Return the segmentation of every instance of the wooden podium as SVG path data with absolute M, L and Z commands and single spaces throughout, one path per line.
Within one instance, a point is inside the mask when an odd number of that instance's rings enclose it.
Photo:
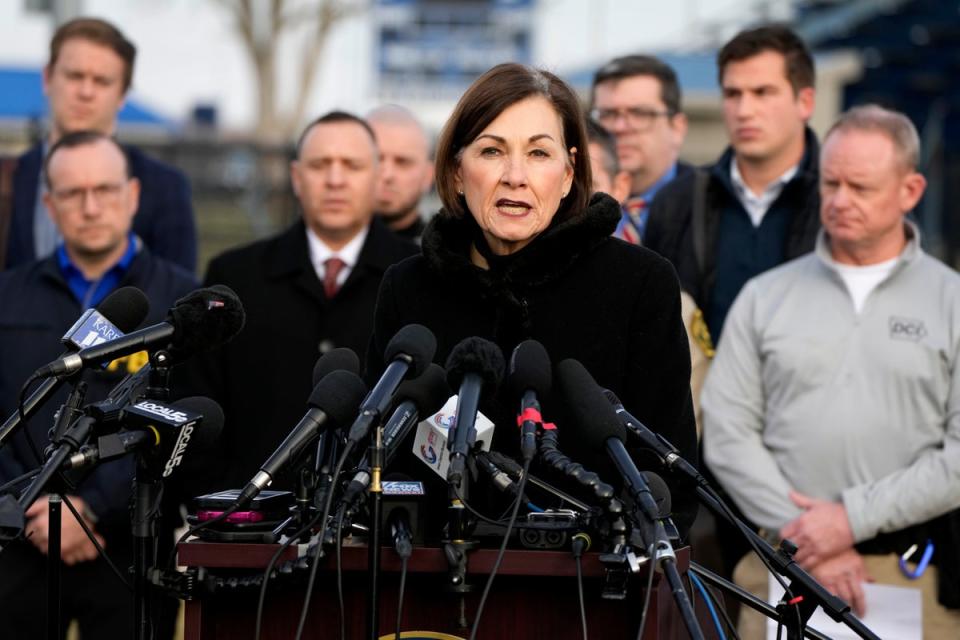
M 574 560 L 569 551 L 507 550 L 485 608 L 478 637 L 486 639 L 526 638 L 575 639 L 582 638 Z M 409 561 L 405 591 L 402 630 L 433 632 L 420 637 L 467 637 L 483 587 L 497 555 L 494 549 L 478 549 L 469 555 L 468 578 L 475 591 L 462 595 L 444 590 L 447 562 L 441 548 L 417 548 Z M 589 637 L 603 639 L 636 638 L 648 574 L 644 569 L 630 578 L 626 600 L 605 600 L 600 597 L 603 568 L 596 553 L 586 553 L 583 559 L 584 590 Z M 257 600 L 257 590 L 232 591 L 224 588 L 212 596 L 185 603 L 185 640 L 243 639 L 253 637 Z M 233 570 L 264 570 L 277 545 L 189 542 L 179 547 L 179 565 L 205 567 L 225 576 Z M 272 579 L 268 588 L 262 631 L 263 640 L 286 640 L 294 638 L 304 596 L 303 580 Z M 367 547 L 345 545 L 342 556 L 343 580 L 347 637 L 361 639 L 366 635 Z M 303 638 L 337 639 L 339 629 L 334 557 L 329 555 L 320 569 Z M 643 639 L 684 639 L 688 637 L 665 579 L 658 572 L 654 577 L 649 613 Z M 392 637 L 396 619 L 400 561 L 392 548 L 382 548 L 380 635 Z M 695 598 L 697 616 L 707 638 L 717 637 L 701 598 Z M 684 576 L 689 566 L 689 547 L 677 551 L 677 567 Z M 461 610 L 468 624 L 465 629 L 459 624 Z M 287 559 L 295 558 L 295 549 L 288 549 Z

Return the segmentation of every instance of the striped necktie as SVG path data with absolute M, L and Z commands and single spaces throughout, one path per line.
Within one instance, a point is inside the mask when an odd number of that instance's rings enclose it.
M 635 196 L 627 199 L 623 204 L 623 208 L 630 220 L 625 220 L 621 227 L 620 237 L 624 240 L 633 244 L 641 245 L 642 241 L 639 231 L 642 227 L 640 217 L 646 204 L 644 198 L 640 196 Z

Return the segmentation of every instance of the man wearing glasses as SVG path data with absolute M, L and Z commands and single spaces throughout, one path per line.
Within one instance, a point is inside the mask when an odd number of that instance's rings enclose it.
M 621 169 L 629 173 L 631 180 L 630 196 L 623 202 L 623 217 L 614 235 L 634 244 L 642 244 L 650 205 L 657 192 L 670 181 L 691 171 L 689 166 L 678 162 L 678 154 L 687 132 L 687 118 L 681 111 L 681 93 L 676 75 L 670 67 L 655 57 L 642 55 L 632 55 L 614 59 L 597 71 L 593 79 L 591 116 L 615 137 L 617 155 Z
M 61 337 L 84 310 L 96 305 L 118 287 L 132 285 L 144 291 L 151 305 L 144 325 L 160 322 L 175 301 L 196 287 L 193 275 L 172 263 L 152 255 L 131 229 L 141 190 L 122 147 L 105 133 L 81 130 L 61 136 L 48 152 L 44 166 L 46 208 L 62 240 L 49 256 L 0 273 L 0 336 L 0 415 L 5 417 L 16 411 L 20 387 L 34 369 L 58 357 Z M 63 623 L 77 618 L 84 638 L 129 638 L 134 628 L 131 593 L 111 571 L 70 511 L 63 509 L 61 533 Z M 4 622 L 3 637 L 42 637 L 45 629 L 45 571 L 48 540 L 47 501 L 42 497 L 26 511 L 25 540 L 6 546 L 0 554 L 0 617 Z M 116 567 L 128 567 L 133 560 L 128 509 L 133 468 L 133 459 L 123 458 L 100 466 L 69 492 L 71 501 Z M 0 483 L 7 482 L 39 465 L 24 431 L 28 431 L 40 452 L 44 450 L 55 411 L 67 396 L 62 389 L 0 451 Z M 133 356 L 84 373 L 81 381 L 87 385 L 85 403 L 101 400 L 124 376 L 137 370 L 144 359 Z M 173 623 L 172 610 L 162 615 L 169 639 Z
M 114 25 L 99 19 L 77 18 L 59 27 L 51 40 L 49 61 L 43 72 L 43 87 L 49 105 L 49 131 L 46 140 L 35 145 L 13 162 L 0 162 L 0 180 L 7 178 L 12 185 L 12 193 L 0 193 L 0 268 L 11 267 L 49 256 L 59 240 L 58 232 L 47 213 L 43 198 L 44 182 L 42 171 L 45 156 L 61 136 L 72 131 L 91 130 L 113 135 L 117 127 L 117 120 L 133 80 L 136 47 Z M 132 228 L 153 253 L 192 271 L 196 268 L 197 240 L 189 183 L 182 172 L 151 157 L 135 146 L 125 144 L 129 165 L 140 183 L 139 206 Z

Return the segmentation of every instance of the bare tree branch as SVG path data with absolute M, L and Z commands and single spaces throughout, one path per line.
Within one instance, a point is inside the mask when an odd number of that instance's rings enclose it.
M 367 8 L 366 0 L 350 2 L 346 0 L 312 0 L 309 4 L 292 7 L 284 0 L 270 0 L 269 10 L 264 14 L 257 14 L 252 0 L 216 0 L 232 15 L 236 30 L 253 66 L 256 83 L 257 116 L 256 135 L 262 140 L 290 139 L 302 122 L 316 79 L 324 50 L 333 26 L 347 17 Z M 277 91 L 277 51 L 284 36 L 312 23 L 313 32 L 300 50 L 295 97 L 290 109 L 281 116 Z

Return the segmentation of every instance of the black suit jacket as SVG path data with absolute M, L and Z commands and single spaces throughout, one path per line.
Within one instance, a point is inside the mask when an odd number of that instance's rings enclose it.
M 220 453 L 226 469 L 209 479 L 212 489 L 242 487 L 303 416 L 312 386 L 312 370 L 321 353 L 336 347 L 351 347 L 363 360 L 373 328 L 373 314 L 381 279 L 389 266 L 417 252 L 415 245 L 394 235 L 375 217 L 356 265 L 334 299 L 328 299 L 310 261 L 304 223 L 298 222 L 281 235 L 224 253 L 211 261 L 204 284 L 226 284 L 239 295 L 246 313 L 245 327 L 233 341 L 199 361 L 189 375 L 199 390 L 214 397 L 224 408 L 226 420 Z
M 155 256 L 166 259 L 192 272 L 196 271 L 197 249 L 196 230 L 189 183 L 182 172 L 147 155 L 137 147 L 126 145 L 132 175 L 140 180 L 141 188 L 139 207 L 133 221 L 133 230 Z M 33 222 L 40 176 L 43 162 L 42 146 L 39 143 L 20 156 L 13 179 L 13 197 L 6 263 L 9 268 L 43 256 L 35 256 Z

